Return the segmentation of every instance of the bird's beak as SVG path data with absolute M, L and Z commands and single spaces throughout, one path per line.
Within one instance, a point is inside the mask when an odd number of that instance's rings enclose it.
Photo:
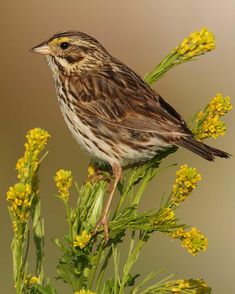
M 31 52 L 40 54 L 45 55 L 49 55 L 51 54 L 51 50 L 49 46 L 48 47 L 47 43 L 44 42 L 34 47 L 29 50 Z

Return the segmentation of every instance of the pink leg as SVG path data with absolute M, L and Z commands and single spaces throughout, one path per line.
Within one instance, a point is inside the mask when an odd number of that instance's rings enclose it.
M 101 225 L 104 227 L 104 236 L 106 241 L 110 240 L 109 239 L 108 226 L 108 221 L 107 217 L 111 202 L 117 185 L 122 173 L 122 169 L 120 165 L 116 164 L 113 164 L 112 167 L 114 178 L 113 182 L 111 183 L 109 195 L 106 203 L 102 212 L 100 220 L 97 223 L 94 230 L 93 234 L 96 234 L 98 229 Z

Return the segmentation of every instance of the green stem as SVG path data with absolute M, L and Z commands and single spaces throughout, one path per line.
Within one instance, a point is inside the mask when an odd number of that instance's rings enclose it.
M 117 206 L 113 216 L 112 219 L 115 219 L 118 214 L 120 211 L 123 205 L 124 201 L 125 200 L 127 195 L 131 189 L 132 188 L 132 184 L 129 183 L 128 187 L 125 190 L 122 194 L 122 196 L 120 198 Z
M 39 283 L 42 285 L 44 281 L 44 270 L 43 266 L 44 256 L 44 228 L 43 223 L 41 217 L 41 210 L 40 199 L 36 189 L 35 188 L 35 192 L 34 197 L 32 203 L 31 209 L 32 227 L 34 243 L 35 247 L 36 257 L 36 266 L 35 273 L 38 279 L 39 279 Z
M 178 55 L 175 50 L 166 56 L 159 65 L 155 67 L 152 71 L 145 75 L 144 80 L 150 85 L 157 81 L 160 78 L 169 70 L 177 64 Z
M 96 293 L 100 293 L 101 289 L 101 284 L 103 280 L 104 275 L 107 267 L 108 261 L 110 258 L 112 254 L 112 248 L 109 248 L 109 250 L 102 265 L 102 266 L 97 279 L 96 292 Z
M 99 266 L 101 257 L 102 257 L 102 254 L 104 249 L 102 245 L 99 245 L 97 256 L 97 260 L 95 265 L 92 268 L 88 278 L 87 288 L 90 289 L 91 289 L 92 286 L 97 272 L 97 270 Z
M 69 241 L 72 242 L 73 242 L 73 228 L 71 216 L 71 210 L 67 201 L 65 199 L 64 201 L 66 209 L 66 215 L 68 223 L 69 231 Z
M 30 242 L 30 232 L 28 229 L 27 234 L 27 238 L 26 236 L 27 242 L 26 240 L 27 244 L 26 242 L 26 247 L 23 261 L 22 266 L 24 267 L 26 266 L 27 258 L 29 250 Z
M 144 240 L 139 239 L 134 249 L 133 251 L 133 249 L 135 241 L 133 237 L 132 237 L 129 251 L 127 261 L 124 267 L 122 280 L 121 281 L 119 292 L 119 294 L 124 294 L 124 289 L 126 284 L 128 280 L 129 274 L 131 270 L 137 259 L 141 249 L 145 242 Z
M 165 285 L 163 284 L 170 279 L 175 276 L 175 274 L 171 274 L 154 285 L 147 288 L 139 294 L 157 293 L 166 293 L 166 291 L 170 290 L 168 289 L 164 289 L 161 287 Z
M 118 294 L 119 287 L 120 283 L 119 270 L 120 256 L 120 252 L 119 254 L 116 247 L 115 249 L 113 245 L 112 250 L 114 262 L 114 288 L 113 290 L 114 294 Z
M 19 240 L 15 242 L 19 243 L 17 245 L 17 249 L 16 249 L 18 253 L 17 256 L 16 274 L 16 294 L 20 294 L 22 293 L 21 289 L 22 291 L 22 287 L 21 284 L 22 286 L 21 275 L 21 255 L 20 251 L 21 251 L 22 242 L 20 242 Z
M 21 223 L 18 228 L 19 230 L 16 235 L 15 235 L 13 240 L 14 246 L 13 244 L 14 250 L 13 254 L 15 255 L 15 263 L 17 263 L 13 265 L 14 269 L 13 268 L 15 279 L 15 284 L 16 294 L 21 294 L 23 293 L 24 281 L 23 277 L 25 276 L 24 272 L 23 261 L 23 253 L 24 235 L 24 231 L 23 226 Z
M 150 180 L 149 179 L 145 177 L 142 183 L 141 184 L 140 188 L 139 188 L 137 193 L 135 197 L 134 196 L 133 204 L 138 205 L 141 197 L 146 187 Z M 156 170 L 154 174 L 155 175 L 157 170 Z

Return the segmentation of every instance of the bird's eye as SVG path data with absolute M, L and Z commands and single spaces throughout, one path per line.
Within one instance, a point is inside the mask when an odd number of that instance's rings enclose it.
M 60 43 L 60 48 L 64 50 L 65 49 L 66 49 L 71 45 L 67 42 L 64 42 Z

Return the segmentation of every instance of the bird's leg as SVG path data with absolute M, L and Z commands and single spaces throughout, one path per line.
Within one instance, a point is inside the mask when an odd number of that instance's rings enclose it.
M 97 232 L 99 227 L 102 225 L 104 229 L 104 235 L 106 242 L 109 240 L 108 225 L 108 221 L 107 217 L 110 206 L 115 190 L 120 178 L 122 173 L 122 169 L 120 165 L 116 164 L 113 164 L 112 167 L 114 178 L 114 180 L 110 183 L 109 192 L 108 198 L 103 210 L 100 218 L 95 227 L 93 234 L 95 235 Z

